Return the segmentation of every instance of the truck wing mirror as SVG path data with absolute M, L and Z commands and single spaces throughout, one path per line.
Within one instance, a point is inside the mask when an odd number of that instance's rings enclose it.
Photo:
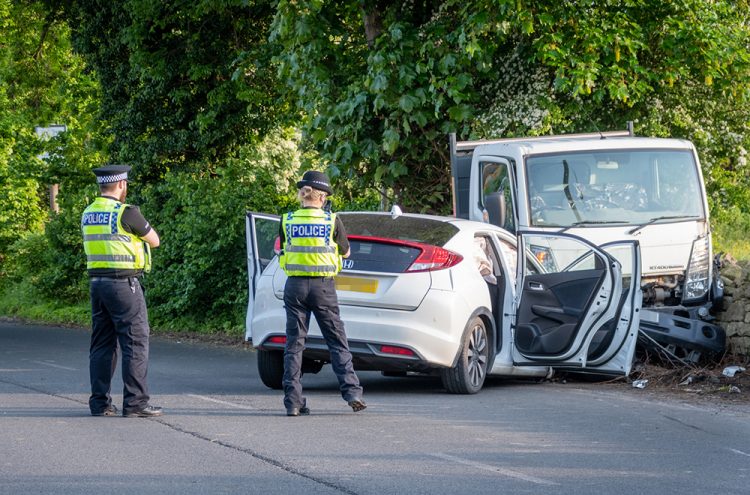
M 503 192 L 499 191 L 488 194 L 484 198 L 484 207 L 488 214 L 489 221 L 490 223 L 500 227 L 504 227 L 506 219 L 506 210 L 505 197 Z

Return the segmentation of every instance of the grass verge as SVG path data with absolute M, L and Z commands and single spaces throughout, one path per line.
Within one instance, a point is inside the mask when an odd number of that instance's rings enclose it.
M 66 303 L 59 301 L 52 301 L 41 297 L 28 281 L 10 283 L 4 279 L 0 288 L 0 317 L 16 318 L 29 322 L 55 325 L 91 328 L 91 312 L 89 300 L 76 303 Z M 226 321 L 218 321 L 196 322 L 186 318 L 179 318 L 165 322 L 151 321 L 152 333 L 168 337 L 189 340 L 230 344 L 242 343 L 244 339 L 244 328 Z
M 743 217 L 739 219 L 735 224 L 718 223 L 713 226 L 712 240 L 714 253 L 727 253 L 737 260 L 750 260 L 750 240 L 747 235 L 748 229 L 750 226 L 750 221 Z
M 44 300 L 35 294 L 35 290 L 27 283 L 23 281 L 18 283 L 6 285 L 6 280 L 0 291 L 0 315 L 19 318 L 29 321 L 51 324 L 62 325 L 90 326 L 91 312 L 88 301 L 74 304 L 57 301 Z

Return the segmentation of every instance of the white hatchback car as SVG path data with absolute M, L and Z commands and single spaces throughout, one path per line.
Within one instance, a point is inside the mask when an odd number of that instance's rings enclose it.
M 533 231 L 523 232 L 516 237 L 505 230 L 489 224 L 448 217 L 364 212 L 340 212 L 352 249 L 336 279 L 337 295 L 356 370 L 378 370 L 391 376 L 412 372 L 440 374 L 445 388 L 451 393 L 477 393 L 488 375 L 511 376 L 549 376 L 554 368 L 629 375 L 637 338 L 641 300 L 639 247 L 636 241 L 625 241 L 598 247 L 570 234 Z M 286 314 L 282 303 L 286 276 L 277 263 L 279 216 L 248 212 L 246 225 L 250 298 L 246 323 L 246 337 L 258 351 L 258 374 L 265 385 L 278 390 L 282 385 Z M 303 373 L 316 373 L 331 359 L 319 328 L 312 318 L 303 359 Z

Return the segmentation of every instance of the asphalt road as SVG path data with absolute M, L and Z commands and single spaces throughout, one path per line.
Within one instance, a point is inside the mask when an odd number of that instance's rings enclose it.
M 749 494 L 750 481 L 750 413 L 745 410 L 723 409 L 656 400 L 634 389 L 618 391 L 596 385 L 494 381 L 474 397 L 444 394 L 438 380 L 427 378 L 385 378 L 376 373 L 360 373 L 369 409 L 355 415 L 338 396 L 336 380 L 329 367 L 303 380 L 312 414 L 307 417 L 286 418 L 280 392 L 266 389 L 256 376 L 254 351 L 152 339 L 150 381 L 153 404 L 165 407 L 166 415 L 155 419 L 88 416 L 88 331 L 0 323 L 0 494 L 53 493 L 78 494 L 126 493 L 403 494 L 707 494 Z M 121 407 L 121 383 L 118 378 L 113 389 L 116 406 Z

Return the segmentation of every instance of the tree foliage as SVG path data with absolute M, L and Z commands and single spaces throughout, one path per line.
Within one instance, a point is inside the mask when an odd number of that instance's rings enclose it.
M 747 157 L 750 141 L 750 8 L 746 0 L 600 0 L 406 0 L 341 1 L 303 0 L 174 0 L 159 2 L 141 0 L 0 0 L 0 263 L 0 277 L 26 277 L 43 296 L 73 300 L 85 297 L 85 273 L 79 222 L 81 212 L 97 193 L 90 169 L 107 161 L 124 161 L 134 166 L 130 200 L 138 204 L 165 241 L 155 256 L 156 267 L 148 282 L 148 296 L 156 324 L 209 321 L 241 322 L 246 300 L 244 213 L 247 209 L 279 212 L 295 203 L 289 193 L 301 168 L 326 168 L 334 180 L 335 208 L 374 208 L 376 195 L 412 210 L 447 213 L 451 202 L 448 132 L 457 132 L 460 138 L 481 138 L 614 129 L 633 119 L 640 135 L 687 137 L 698 145 L 715 219 L 750 213 L 750 176 Z M 66 124 L 69 131 L 47 142 L 36 138 L 35 125 Z M 46 188 L 60 183 L 60 213 L 47 216 Z
M 280 213 L 294 204 L 294 197 L 290 191 L 289 180 L 296 175 L 300 160 L 297 144 L 298 137 L 288 131 L 268 136 L 260 148 L 243 147 L 237 158 L 229 160 L 217 173 L 195 172 L 169 172 L 162 182 L 148 186 L 140 195 L 145 199 L 141 207 L 162 238 L 162 244 L 154 253 L 154 275 L 146 277 L 147 291 L 155 321 L 164 326 L 176 327 L 188 321 L 237 326 L 243 321 L 247 300 L 247 261 L 244 218 L 247 211 Z
M 98 97 L 96 79 L 85 71 L 84 60 L 72 53 L 68 27 L 61 19 L 58 11 L 43 2 L 0 0 L 0 25 L 3 33 L 0 48 L 0 262 L 13 242 L 31 232 L 41 232 L 48 214 L 47 186 L 59 182 L 63 191 L 72 192 L 81 185 L 81 175 L 90 174 L 90 163 L 95 161 L 104 142 L 99 136 L 96 103 Z M 37 126 L 47 126 L 54 123 L 66 125 L 69 131 L 55 140 L 40 140 L 35 132 Z
M 294 90 L 298 106 L 304 111 L 306 133 L 335 173 L 362 178 L 361 185 L 382 184 L 393 191 L 399 201 L 418 209 L 445 211 L 448 197 L 447 132 L 456 130 L 461 137 L 488 137 L 622 127 L 626 119 L 648 119 L 654 99 L 671 100 L 697 86 L 709 86 L 712 98 L 747 107 L 748 85 L 748 18 L 746 2 L 687 0 L 672 3 L 643 0 L 592 2 L 585 0 L 565 2 L 500 0 L 436 1 L 321 2 L 317 0 L 280 0 L 271 37 L 283 47 L 278 59 L 285 83 Z M 662 122 L 674 130 L 680 126 Z
M 272 46 L 266 42 L 268 27 L 273 16 L 272 1 L 218 0 L 155 2 L 147 0 L 132 0 L 113 2 L 105 0 L 83 1 L 72 0 L 67 7 L 67 15 L 73 30 L 75 46 L 97 73 L 103 89 L 101 113 L 110 124 L 109 131 L 115 138 L 111 151 L 113 158 L 137 165 L 135 173 L 148 182 L 158 181 L 165 171 L 174 168 L 185 170 L 214 163 L 236 150 L 239 145 L 260 139 L 287 117 L 270 61 Z

